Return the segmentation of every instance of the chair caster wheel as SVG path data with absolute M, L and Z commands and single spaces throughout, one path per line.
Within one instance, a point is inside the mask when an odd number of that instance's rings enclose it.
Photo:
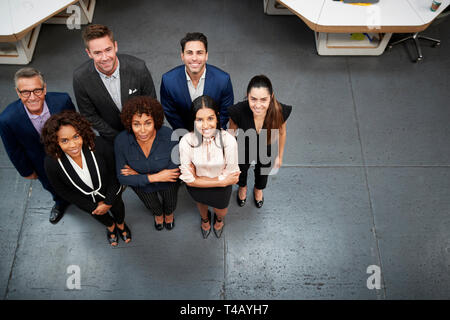
M 416 63 L 422 61 L 423 59 L 423 57 L 418 57 L 414 62 Z
M 435 44 L 432 46 L 435 48 L 440 46 L 440 42 L 439 42 Z

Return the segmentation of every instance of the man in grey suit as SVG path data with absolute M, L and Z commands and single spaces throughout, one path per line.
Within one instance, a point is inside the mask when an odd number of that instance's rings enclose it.
M 115 136 L 124 129 L 120 119 L 120 113 L 125 102 L 133 96 L 150 96 L 156 99 L 155 87 L 150 73 L 144 61 L 132 56 L 123 54 L 117 54 L 118 47 L 112 32 L 105 25 L 94 24 L 86 27 L 83 31 L 83 38 L 87 53 L 91 60 L 86 61 L 73 72 L 73 87 L 79 111 L 89 120 L 102 137 L 113 143 Z

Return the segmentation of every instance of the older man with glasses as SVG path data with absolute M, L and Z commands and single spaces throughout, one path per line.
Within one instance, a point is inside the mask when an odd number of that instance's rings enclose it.
M 55 204 L 52 208 L 50 214 L 50 222 L 54 224 L 60 220 L 68 204 L 67 202 L 57 196 L 49 182 L 44 169 L 44 162 L 45 154 L 44 147 L 40 140 L 41 131 L 47 119 L 52 115 L 60 112 L 64 110 L 75 110 L 75 107 L 67 93 L 61 93 L 51 92 L 47 93 L 47 89 L 42 74 L 36 69 L 27 67 L 17 71 L 14 78 L 16 89 L 19 99 L 8 105 L 0 115 L 0 134 L 6 151 L 11 161 L 21 176 L 27 179 L 39 179 L 43 187 L 52 194 Z

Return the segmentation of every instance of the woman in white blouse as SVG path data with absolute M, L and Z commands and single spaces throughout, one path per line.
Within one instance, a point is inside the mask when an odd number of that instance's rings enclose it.
M 190 132 L 183 136 L 179 144 L 180 154 L 181 179 L 186 183 L 188 192 L 197 204 L 201 217 L 201 229 L 204 240 L 211 232 L 211 213 L 208 209 L 209 206 L 213 208 L 214 214 L 214 233 L 219 239 L 223 231 L 224 224 L 223 220 L 227 212 L 233 184 L 238 182 L 240 172 L 238 164 L 238 152 L 236 139 L 230 134 L 220 128 L 219 108 L 209 96 L 203 95 L 194 100 L 192 104 L 192 124 Z

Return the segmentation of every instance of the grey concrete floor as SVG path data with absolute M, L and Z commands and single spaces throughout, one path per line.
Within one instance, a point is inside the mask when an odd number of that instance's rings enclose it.
M 0 146 L 0 256 L 0 296 L 7 299 L 450 299 L 450 169 L 450 89 L 450 19 L 429 28 L 424 34 L 443 40 L 439 49 L 423 45 L 424 61 L 418 64 L 411 63 L 412 49 L 411 44 L 399 46 L 377 57 L 321 57 L 316 54 L 313 33 L 302 21 L 293 16 L 265 16 L 261 0 L 190 1 L 98 0 L 93 22 L 107 24 L 114 30 L 120 52 L 135 55 L 145 60 L 152 74 L 158 93 L 162 73 L 179 64 L 179 41 L 187 31 L 203 31 L 209 39 L 209 62 L 231 73 L 236 102 L 242 100 L 248 80 L 255 74 L 265 73 L 272 79 L 278 100 L 294 106 L 288 125 L 288 136 L 283 169 L 269 180 L 264 207 L 258 210 L 254 207 L 251 195 L 245 208 L 237 208 L 234 191 L 223 237 L 217 240 L 212 233 L 206 241 L 201 238 L 199 215 L 184 187 L 180 189 L 175 230 L 156 232 L 152 217 L 130 188 L 125 192 L 126 220 L 133 232 L 133 243 L 113 249 L 106 242 L 103 226 L 73 206 L 56 226 L 48 222 L 51 198 L 38 182 L 26 180 L 19 176 Z M 73 99 L 72 70 L 86 59 L 79 30 L 68 30 L 64 25 L 43 25 L 31 65 L 45 74 L 49 91 L 66 91 Z M 0 65 L 0 111 L 16 98 L 12 78 L 19 66 Z M 381 268 L 381 289 L 367 289 L 367 268 L 374 265 Z M 70 290 L 66 284 L 70 264 L 80 266 L 81 290 Z

